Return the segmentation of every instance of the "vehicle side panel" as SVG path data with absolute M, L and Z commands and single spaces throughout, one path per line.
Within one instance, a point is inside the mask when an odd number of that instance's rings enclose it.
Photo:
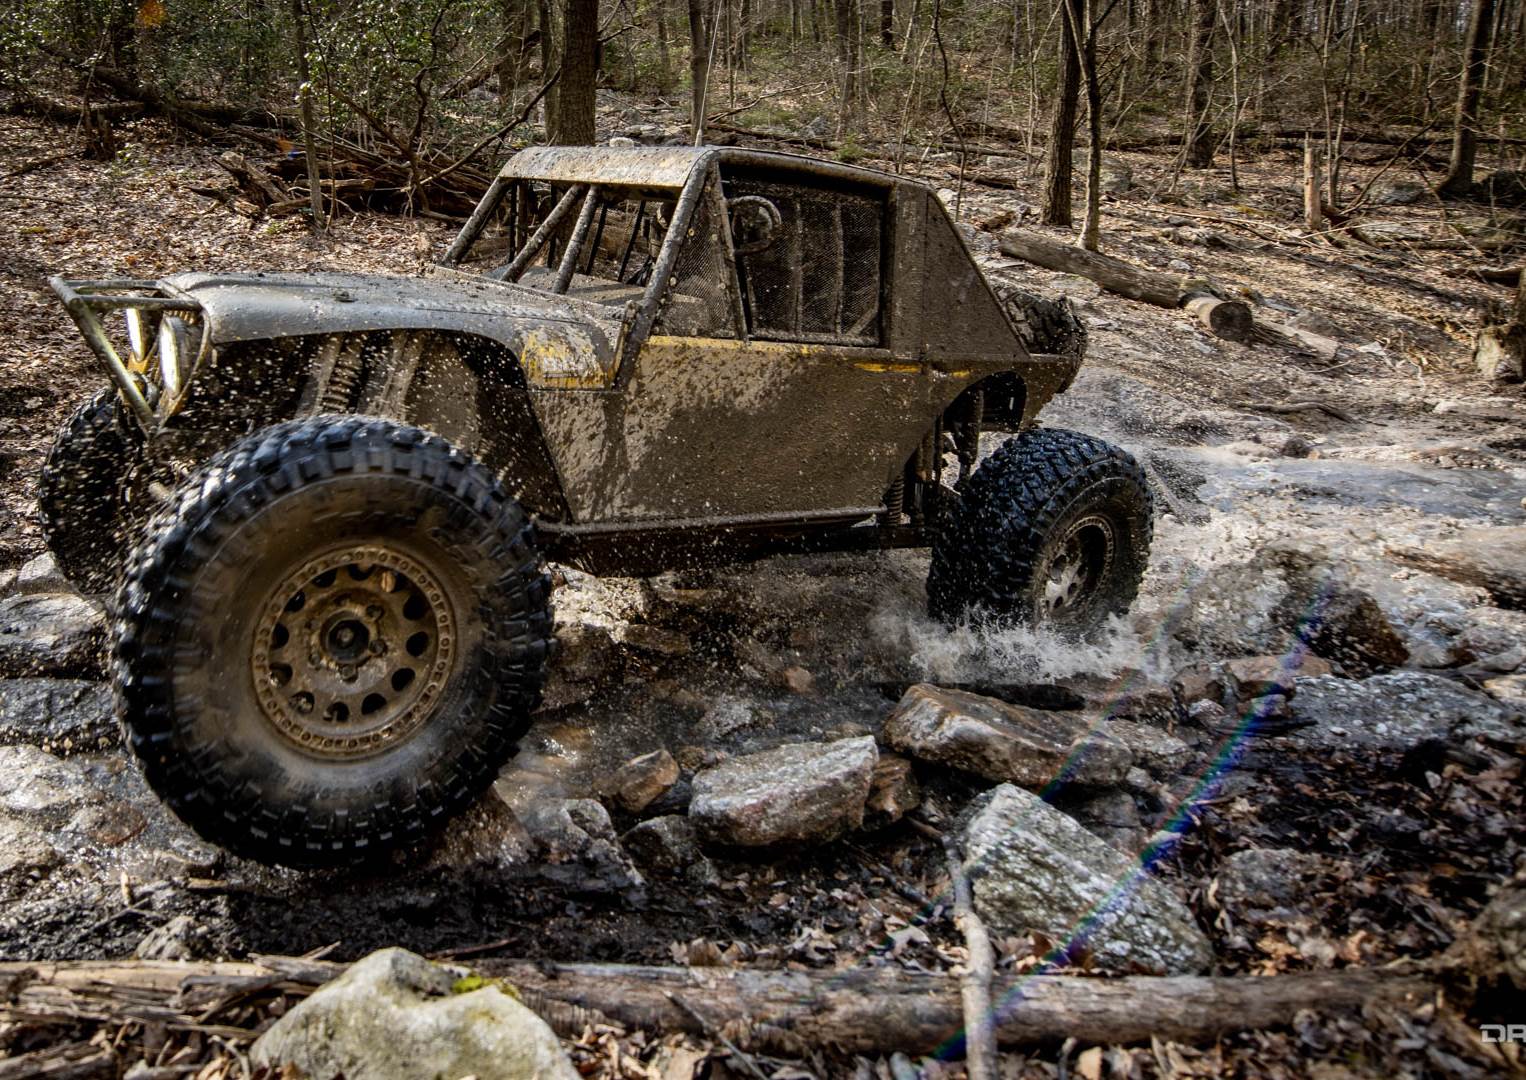
M 556 459 L 575 521 L 658 519 L 817 512 L 830 507 L 876 507 L 925 432 L 927 421 L 970 380 L 897 359 L 885 350 L 656 336 L 643 347 L 631 382 L 619 394 L 533 393 L 535 407 Z

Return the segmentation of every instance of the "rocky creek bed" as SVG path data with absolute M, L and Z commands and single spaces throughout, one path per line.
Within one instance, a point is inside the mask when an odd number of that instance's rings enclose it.
M 953 918 L 944 836 L 960 841 L 975 905 L 993 935 L 998 974 L 1265 975 L 1435 963 L 1455 949 L 1501 887 L 1526 870 L 1522 753 L 1526 740 L 1526 409 L 1518 388 L 1482 387 L 1455 362 L 1412 378 L 1391 345 L 1347 354 L 1340 372 L 1322 372 L 1305 357 L 1212 340 L 1177 316 L 1099 296 L 1089 283 L 1012 264 L 987 250 L 988 269 L 1027 288 L 1070 294 L 1091 331 L 1091 360 L 1045 421 L 1114 438 L 1149 464 L 1161 512 L 1146 588 L 1134 612 L 1092 643 L 1063 642 L 1040 631 L 940 626 L 923 616 L 926 555 L 807 556 L 637 580 L 596 578 L 556 567 L 557 631 L 565 649 L 536 725 L 491 792 L 429 845 L 354 871 L 296 874 L 241 862 L 199 841 L 157 804 L 120 748 L 102 666 L 103 616 L 97 603 L 71 593 L 39 549 L 28 500 L 50 427 L 88 383 L 81 349 L 53 338 L 64 321 L 27 289 L 24 357 L 70 349 L 60 394 L 25 363 L 0 431 L 7 534 L 0 600 L 0 960 L 32 962 L 130 957 L 206 962 L 318 951 L 345 962 L 391 945 L 459 962 L 608 962 L 786 973 L 949 973 L 969 959 Z M 1472 991 L 1213 1038 L 1097 1048 L 1051 1040 L 1006 1058 L 1002 1075 L 1309 1075 L 1314 1060 L 1342 1075 L 1496 1075 L 1520 1063 L 1479 1035 L 1480 1023 L 1518 1022 L 1507 995 Z M 684 1037 L 610 1024 L 562 1038 L 585 1075 L 715 1076 L 750 1075 L 746 1059 L 708 1029 Z M 768 1056 L 766 1075 L 961 1075 L 937 1053 L 847 1052 L 823 1044 Z M 1440 358 L 1458 351 L 1442 330 L 1404 314 L 1422 302 L 1374 288 L 1345 319 L 1375 344 L 1386 326 Z M 0 1026 L 11 1054 L 127 1028 L 12 1020 Z M 409 267 L 416 236 L 387 233 L 370 251 L 356 234 L 332 257 Z M 1287 389 L 1339 397 L 1350 423 L 1320 412 L 1273 415 L 1244 402 L 1282 400 Z M 1319 315 L 1320 282 L 1288 277 L 1283 305 Z M 104 271 L 99 254 L 29 255 L 41 268 Z M 1140 229 L 1119 241 L 1143 262 L 1165 241 Z M 290 257 L 242 238 L 255 261 Z M 120 187 L 79 167 L 77 182 Z

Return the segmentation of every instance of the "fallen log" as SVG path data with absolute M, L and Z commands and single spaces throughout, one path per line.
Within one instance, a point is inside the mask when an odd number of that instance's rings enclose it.
M 1028 232 L 1009 232 L 1000 239 L 999 248 L 1003 254 L 1054 270 L 1084 276 L 1111 292 L 1160 307 L 1186 309 L 1214 334 L 1222 339 L 1241 342 L 1250 341 L 1254 330 L 1254 320 L 1249 306 L 1241 301 L 1226 300 L 1216 295 L 1201 282 L 1169 274 L 1140 269 L 1118 259 L 1047 239 Z
M 601 1014 L 632 1028 L 702 1033 L 702 1025 L 672 999 L 701 1000 L 711 1023 L 722 1022 L 742 1046 L 765 1051 L 829 1044 L 857 1052 L 928 1051 L 961 1032 L 964 1020 L 959 978 L 878 968 L 807 972 L 711 967 L 666 967 L 487 959 L 475 966 L 482 975 L 506 978 L 538 1009 L 584 1009 L 571 1015 Z M 1437 982 L 1421 970 L 1350 968 L 1343 970 L 1270 976 L 999 976 L 991 983 L 997 1039 L 1004 1046 L 1043 1043 L 1073 1037 L 1082 1043 L 1129 1043 L 1158 1038 L 1191 1042 L 1233 1031 L 1284 1026 L 1301 1010 L 1331 1013 L 1356 1011 L 1370 1005 L 1416 1005 L 1436 992 Z M 86 961 L 0 963 L 1 1014 L 67 991 L 89 994 L 91 1015 L 108 1016 L 117 997 L 127 1011 L 200 1006 L 253 986 L 315 987 L 343 973 L 346 964 L 281 957 L 259 957 L 258 962 Z
M 944 1043 L 963 1028 L 963 1007 L 957 978 L 909 974 L 881 968 L 818 973 L 717 968 L 673 968 L 591 964 L 540 964 L 489 960 L 481 969 L 543 996 L 599 1011 L 627 1025 L 652 1030 L 697 1030 L 666 994 L 702 995 L 711 1015 L 744 1020 L 761 1049 L 830 1043 L 855 1052 L 927 1051 Z M 1425 977 L 1378 970 L 1348 969 L 1343 971 L 1263 977 L 1143 976 L 1114 979 L 1068 976 L 997 977 L 992 985 L 997 1041 L 1008 1046 L 1075 1038 L 1083 1043 L 1128 1043 L 1158 1038 L 1189 1041 L 1232 1031 L 1286 1025 L 1299 1010 L 1349 1011 L 1374 1003 L 1417 1003 L 1435 989 Z

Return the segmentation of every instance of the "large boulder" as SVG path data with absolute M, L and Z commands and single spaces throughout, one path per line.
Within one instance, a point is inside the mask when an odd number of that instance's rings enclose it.
M 1439 675 L 1424 672 L 1400 671 L 1356 681 L 1324 676 L 1299 680 L 1289 708 L 1297 728 L 1285 737 L 1304 749 L 1323 751 L 1346 749 L 1359 751 L 1402 752 L 1428 739 L 1463 740 L 1480 737 L 1506 742 L 1526 741 L 1526 723 L 1520 711 Z
M 766 846 L 786 842 L 826 842 L 861 827 L 879 753 L 873 737 L 866 736 L 827 743 L 799 743 L 731 759 L 695 775 L 689 812 L 704 839 L 745 847 Z
M 1423 548 L 1407 547 L 1389 547 L 1389 553 L 1403 563 L 1453 581 L 1485 590 L 1499 607 L 1520 610 L 1526 609 L 1526 526 L 1476 526 L 1463 529 L 1451 539 L 1427 541 Z
M 104 744 L 114 744 L 118 739 L 112 696 L 109 686 L 103 683 L 74 679 L 21 678 L 0 680 L 0 744 L 28 743 L 66 751 L 98 748 Z
M 75 594 L 44 593 L 15 595 L 0 601 L 0 676 L 63 675 L 94 675 L 100 673 L 105 635 L 104 613 L 95 604 Z
M 1128 748 L 1099 730 L 1086 716 L 1073 713 L 1041 711 L 957 690 L 950 690 L 927 684 L 916 684 L 907 690 L 885 723 L 884 737 L 893 748 L 918 758 L 962 769 L 987 779 L 1039 790 L 1058 780 L 1090 785 L 1113 785 L 1123 780 L 1132 762 Z
M 466 971 L 437 965 L 405 950 L 393 948 L 371 953 L 283 1016 L 253 1044 L 250 1056 L 256 1066 L 284 1076 L 286 1068 L 309 1080 L 454 1080 L 472 1075 L 479 1080 L 576 1080 L 577 1076 L 551 1028 L 519 1001 L 510 988 L 465 977 Z
M 1213 962 L 1212 948 L 1185 905 L 1167 885 L 1151 876 L 1138 859 L 1114 848 L 1035 795 L 1005 783 L 975 800 L 963 829 L 964 870 L 971 883 L 976 910 L 997 934 L 1042 933 L 1072 955 L 1088 950 L 1099 968 L 1112 971 L 1140 970 L 1160 974 L 1204 971 Z

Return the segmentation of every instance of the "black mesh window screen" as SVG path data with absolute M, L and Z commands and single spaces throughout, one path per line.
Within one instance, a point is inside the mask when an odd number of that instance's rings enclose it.
M 664 297 L 664 305 L 656 325 L 657 332 L 670 335 L 731 338 L 735 336 L 730 277 L 726 264 L 721 226 L 712 208 L 713 196 L 707 191 L 699 199 L 678 255 L 673 274 L 674 284 Z
M 777 214 L 777 223 L 765 238 L 751 237 L 740 242 L 737 258 L 751 334 L 762 339 L 829 342 L 873 347 L 881 343 L 881 299 L 882 235 L 885 204 L 872 196 L 738 178 L 726 183 L 727 200 L 767 200 Z M 754 217 L 765 217 L 750 206 Z

